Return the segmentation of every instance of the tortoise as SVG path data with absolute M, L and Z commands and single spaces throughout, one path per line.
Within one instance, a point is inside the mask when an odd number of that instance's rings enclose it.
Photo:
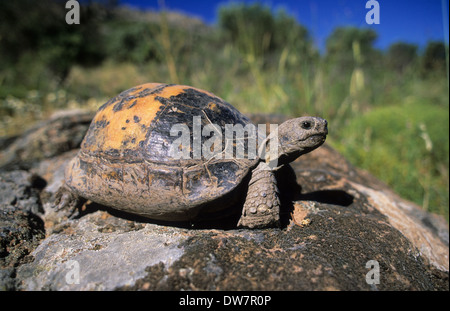
M 80 206 L 80 202 L 88 200 L 119 210 L 146 217 L 155 220 L 176 222 L 193 221 L 202 218 L 225 216 L 231 207 L 240 204 L 238 227 L 259 228 L 279 226 L 280 203 L 275 175 L 276 169 L 323 144 L 328 133 L 326 120 L 316 117 L 301 117 L 288 120 L 265 138 L 265 132 L 251 129 L 256 127 L 249 119 L 230 104 L 209 92 L 189 86 L 157 83 L 148 83 L 131 88 L 111 99 L 98 109 L 82 142 L 80 150 L 76 157 L 70 161 L 65 170 L 65 182 L 57 194 L 57 208 Z M 238 138 L 237 130 L 230 139 L 226 132 L 227 128 L 244 129 L 243 136 Z M 260 144 L 255 153 L 250 149 L 255 138 Z M 182 135 L 190 145 L 178 144 Z M 189 132 L 179 136 L 181 128 Z M 269 150 L 270 142 L 276 147 Z

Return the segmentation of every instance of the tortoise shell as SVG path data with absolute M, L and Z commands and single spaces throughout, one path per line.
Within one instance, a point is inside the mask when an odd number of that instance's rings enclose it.
M 124 91 L 101 106 L 96 114 L 82 143 L 79 153 L 69 164 L 66 169 L 66 185 L 79 196 L 116 209 L 160 220 L 178 221 L 193 220 L 201 212 L 214 212 L 230 205 L 231 201 L 239 199 L 239 188 L 251 169 L 257 165 L 259 159 L 237 159 L 194 157 L 190 148 L 190 159 L 176 159 L 169 153 L 170 147 L 179 136 L 169 135 L 173 124 L 186 124 L 190 131 L 190 141 L 195 140 L 193 117 L 201 117 L 201 125 L 216 124 L 221 128 L 223 138 L 226 124 L 240 124 L 244 126 L 251 123 L 249 119 L 228 103 L 211 93 L 190 86 L 148 83 Z M 201 136 L 202 143 L 209 137 Z M 224 139 L 222 147 L 226 147 Z

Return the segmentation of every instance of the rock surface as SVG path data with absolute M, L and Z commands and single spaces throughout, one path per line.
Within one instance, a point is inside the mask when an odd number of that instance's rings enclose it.
M 0 290 L 9 290 L 15 288 L 15 282 L 16 268 L 21 264 L 33 260 L 30 254 L 39 244 L 45 235 L 44 223 L 38 215 L 43 211 L 39 195 L 39 191 L 45 184 L 42 179 L 32 174 L 25 171 L 13 171 L 6 173 L 0 173 Z
M 52 115 L 49 120 L 44 121 L 34 126 L 19 137 L 17 137 L 13 140 L 9 139 L 1 139 L 0 142 L 4 144 L 0 150 L 0 170 L 29 169 L 35 164 L 42 160 L 51 158 L 60 154 L 78 147 L 83 139 L 84 135 L 88 128 L 94 113 L 78 110 L 70 110 L 57 112 Z
M 283 208 L 282 215 L 283 227 L 279 229 L 247 230 L 234 228 L 234 219 L 218 223 L 179 224 L 175 226 L 153 222 L 114 211 L 94 203 L 85 204 L 81 217 L 67 220 L 65 213 L 56 213 L 52 204 L 52 196 L 62 182 L 64 164 L 76 154 L 76 150 L 50 152 L 50 156 L 27 163 L 29 172 L 17 171 L 2 173 L 0 180 L 1 212 L 1 254 L 0 287 L 4 289 L 33 290 L 311 290 L 448 290 L 448 224 L 440 217 L 427 213 L 412 203 L 402 199 L 369 174 L 354 167 L 329 146 L 325 145 L 277 172 Z M 254 116 L 255 123 L 265 122 L 280 123 L 282 118 Z M 379 283 L 373 273 L 377 263 L 379 268 Z M 22 228 L 26 234 L 14 233 L 21 231 L 3 228 Z M 22 249 L 22 255 L 14 257 L 13 253 Z

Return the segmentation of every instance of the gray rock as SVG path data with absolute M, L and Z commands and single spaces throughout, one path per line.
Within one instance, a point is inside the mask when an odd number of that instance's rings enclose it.
M 46 181 L 34 174 L 32 174 L 26 171 L 12 171 L 10 172 L 4 172 L 0 173 L 0 204 L 6 208 L 9 207 L 14 207 L 15 210 L 19 210 L 37 215 L 38 214 L 43 212 L 43 210 L 40 202 L 39 191 L 41 189 L 46 185 Z
M 16 289 L 15 270 L 15 268 L 0 268 L 0 291 L 11 291 Z
M 50 119 L 39 123 L 18 137 L 9 139 L 7 138 L 0 140 L 0 171 L 23 169 L 29 169 L 38 162 L 44 159 L 48 159 L 56 156 L 73 149 L 79 147 L 93 117 L 93 113 L 79 110 L 69 110 L 55 113 Z
M 147 276 L 146 268 L 162 263 L 168 267 L 183 254 L 183 249 L 179 247 L 180 242 L 186 239 L 182 234 L 176 230 L 155 225 L 143 225 L 113 217 L 101 212 L 96 212 L 76 221 L 69 221 L 64 224 L 64 230 L 45 239 L 33 253 L 35 260 L 31 263 L 20 266 L 17 276 L 22 282 L 22 290 L 112 290 L 121 286 L 133 285 L 137 280 Z
M 12 290 L 16 288 L 15 277 L 16 271 L 16 267 L 28 261 L 32 260 L 29 255 L 44 237 L 45 233 L 44 228 L 44 223 L 41 218 L 37 215 L 43 211 L 39 195 L 39 190 L 44 185 L 41 179 L 34 175 L 25 171 L 0 172 L 0 290 Z

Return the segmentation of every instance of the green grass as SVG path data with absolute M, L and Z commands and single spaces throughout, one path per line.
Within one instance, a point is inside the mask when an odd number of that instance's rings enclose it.
M 340 139 L 334 143 L 338 150 L 357 166 L 368 170 L 391 186 L 400 195 L 417 203 L 427 210 L 444 215 L 448 220 L 448 186 L 449 120 L 448 109 L 426 103 L 419 102 L 412 98 L 394 106 L 376 108 L 360 116 L 349 121 L 348 125 L 344 127 L 339 135 Z

